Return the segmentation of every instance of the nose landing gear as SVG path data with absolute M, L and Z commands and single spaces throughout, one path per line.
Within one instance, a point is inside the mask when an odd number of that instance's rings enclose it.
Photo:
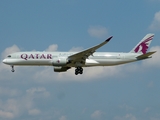
M 12 67 L 11 71 L 14 72 L 15 72 L 14 67 L 15 66 L 11 65 L 11 69 Z
M 82 74 L 83 74 L 83 68 L 81 67 L 77 67 L 75 70 L 75 75 Z

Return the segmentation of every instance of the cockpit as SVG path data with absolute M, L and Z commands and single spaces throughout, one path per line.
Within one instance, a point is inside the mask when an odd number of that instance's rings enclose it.
M 12 56 L 10 55 L 6 56 L 9 58 Z

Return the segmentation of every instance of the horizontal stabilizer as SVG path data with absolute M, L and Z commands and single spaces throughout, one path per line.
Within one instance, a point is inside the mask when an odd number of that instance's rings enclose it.
M 138 60 L 146 59 L 147 58 L 152 58 L 149 56 L 153 54 L 157 51 L 152 51 L 154 52 L 149 52 L 145 54 L 143 54 L 137 57 Z

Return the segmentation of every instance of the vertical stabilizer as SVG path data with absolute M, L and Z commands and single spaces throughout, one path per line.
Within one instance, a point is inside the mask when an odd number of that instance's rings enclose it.
M 129 52 L 133 53 L 137 53 L 146 54 L 147 51 L 152 40 L 154 36 L 154 34 L 147 34 L 134 48 Z

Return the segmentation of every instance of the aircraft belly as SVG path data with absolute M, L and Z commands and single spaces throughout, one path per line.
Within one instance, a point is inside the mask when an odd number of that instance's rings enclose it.
M 130 60 L 126 59 L 86 59 L 85 65 L 82 65 L 82 67 L 86 67 L 97 66 L 111 66 L 116 65 L 123 64 L 131 62 L 136 61 L 135 59 L 128 59 Z M 51 60 L 39 59 L 38 60 L 34 59 L 27 59 L 29 60 L 21 59 L 7 59 L 7 63 L 5 64 L 12 65 L 28 66 L 26 65 L 31 66 L 53 66 L 52 62 Z M 76 65 L 74 64 L 70 65 L 67 67 L 76 67 Z

